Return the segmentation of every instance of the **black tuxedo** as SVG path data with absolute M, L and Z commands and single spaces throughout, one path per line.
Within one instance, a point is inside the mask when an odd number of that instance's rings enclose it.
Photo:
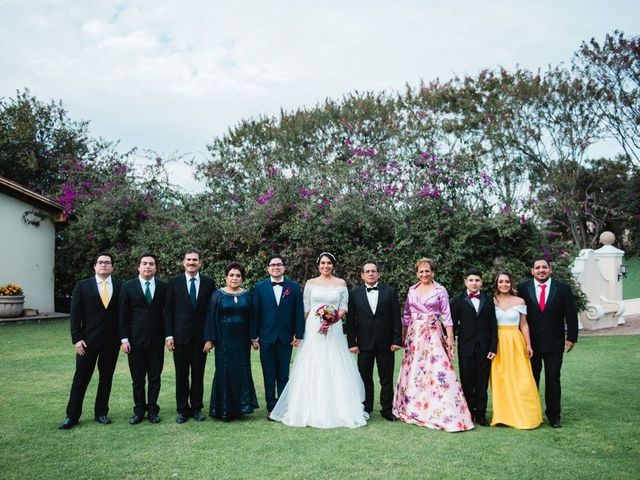
M 132 379 L 134 406 L 134 414 L 143 417 L 147 412 L 158 415 L 159 407 L 157 402 L 161 384 L 161 376 L 164 359 L 164 308 L 166 296 L 167 284 L 155 278 L 155 290 L 151 304 L 148 304 L 139 278 L 137 277 L 124 283 L 121 290 L 120 298 L 119 330 L 121 339 L 127 339 L 131 348 L 127 358 Z M 145 382 L 148 376 L 148 396 L 145 391 Z
M 76 354 L 76 367 L 66 412 L 68 418 L 77 421 L 81 416 L 84 397 L 97 363 L 99 374 L 99 380 L 94 409 L 95 416 L 107 415 L 109 408 L 108 404 L 119 350 L 120 342 L 118 334 L 118 302 L 121 286 L 121 282 L 115 279 L 111 279 L 113 290 L 109 305 L 105 308 L 102 302 L 95 276 L 77 282 L 72 295 L 70 317 L 70 328 L 73 345 L 82 340 L 87 344 L 84 355 Z
M 358 347 L 360 351 L 358 358 L 358 368 L 365 386 L 365 395 L 364 408 L 369 413 L 373 410 L 374 396 L 373 372 L 374 360 L 377 365 L 381 388 L 380 401 L 382 415 L 391 414 L 393 395 L 393 378 L 395 353 L 390 350 L 391 345 L 402 346 L 402 327 L 400 317 L 400 308 L 397 293 L 392 287 L 382 284 L 378 284 L 378 298 L 375 315 L 369 303 L 365 286 L 357 287 L 350 292 L 349 297 L 346 327 L 348 344 L 349 348 Z
M 176 397 L 178 413 L 186 415 L 200 411 L 203 407 L 203 383 L 206 358 L 206 354 L 203 350 L 204 345 L 203 334 L 208 302 L 215 289 L 214 280 L 201 274 L 196 306 L 192 305 L 187 288 L 186 278 L 184 273 L 169 280 L 167 288 L 165 307 L 165 336 L 173 337 L 175 346 L 173 354 L 176 374 Z M 189 374 L 191 374 L 191 385 L 189 385 Z
M 487 358 L 488 352 L 497 353 L 497 324 L 494 303 L 492 297 L 480 292 L 479 307 L 477 312 L 466 291 L 452 298 L 451 303 L 451 314 L 453 322 L 454 332 L 458 338 L 458 357 L 461 383 L 463 392 L 473 416 L 485 419 L 487 404 L 487 391 L 491 367 L 491 361 Z
M 561 402 L 561 392 L 560 375 L 565 345 L 565 339 L 574 343 L 578 340 L 578 324 L 576 308 L 572 291 L 568 285 L 553 279 L 547 292 L 544 313 L 540 308 L 536 293 L 536 283 L 533 279 L 518 284 L 518 293 L 525 301 L 527 308 L 527 320 L 529 327 L 533 356 L 531 360 L 533 374 L 538 386 L 543 362 L 545 371 L 545 401 L 546 407 L 545 414 L 552 423 L 560 420 Z

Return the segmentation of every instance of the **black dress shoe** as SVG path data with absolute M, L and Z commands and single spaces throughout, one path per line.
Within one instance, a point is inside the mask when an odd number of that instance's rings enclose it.
M 142 423 L 144 417 L 136 414 L 130 418 L 129 423 L 132 425 L 136 425 Z
M 58 429 L 63 430 L 70 429 L 74 427 L 78 422 L 77 420 L 72 419 L 68 417 L 67 417 L 58 425 Z
M 111 424 L 112 422 L 112 420 L 106 415 L 99 415 L 95 417 L 95 421 L 101 424 L 106 425 Z
M 381 413 L 381 416 L 387 420 L 393 422 L 398 420 L 397 416 L 396 418 L 392 413 Z
M 550 420 L 549 422 L 551 427 L 554 428 L 560 428 L 562 427 L 561 423 L 559 419 L 555 420 Z
M 475 416 L 475 423 L 482 426 L 489 426 L 489 424 L 487 420 L 485 415 L 482 415 L 480 414 Z
M 188 419 L 188 418 L 185 414 L 181 413 L 177 415 L 175 421 L 177 424 L 181 424 L 185 423 Z
M 154 413 L 149 413 L 148 418 L 150 423 L 151 423 L 155 424 L 160 423 L 160 417 L 158 414 Z
M 192 413 L 192 417 L 195 418 L 193 419 L 199 422 L 205 421 L 206 419 L 205 415 L 200 411 L 197 411 Z

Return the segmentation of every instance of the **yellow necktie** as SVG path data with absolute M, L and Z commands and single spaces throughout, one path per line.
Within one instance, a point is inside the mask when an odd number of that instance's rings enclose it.
M 109 297 L 107 287 L 107 282 L 104 280 L 99 283 L 101 283 L 100 290 L 100 296 L 103 304 L 105 308 L 107 308 L 109 303 Z

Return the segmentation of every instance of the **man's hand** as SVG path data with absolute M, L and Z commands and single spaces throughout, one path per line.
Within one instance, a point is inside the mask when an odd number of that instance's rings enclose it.
M 172 337 L 171 339 L 167 339 L 165 342 L 166 347 L 168 351 L 174 351 L 175 345 L 174 339 Z
M 575 343 L 567 340 L 565 342 L 565 349 L 568 354 L 574 347 Z
M 79 340 L 75 345 L 76 353 L 81 356 L 84 356 L 85 352 L 85 349 L 87 346 L 84 340 Z
M 355 354 L 360 354 L 360 350 L 359 347 L 356 346 L 354 347 L 349 348 L 349 351 Z
M 131 352 L 131 347 L 129 342 L 123 342 L 121 345 L 121 349 L 123 353 L 128 354 Z
M 399 345 L 392 344 L 390 348 L 391 352 L 395 352 L 403 348 Z
M 495 352 L 489 352 L 487 355 L 487 359 L 492 360 L 495 358 L 496 354 Z
M 291 343 L 292 346 L 297 347 L 300 345 L 301 341 L 301 340 L 296 338 L 295 336 L 295 334 Z
M 203 351 L 207 353 L 208 353 L 212 350 L 214 346 L 212 341 L 206 341 L 204 345 L 204 347 Z

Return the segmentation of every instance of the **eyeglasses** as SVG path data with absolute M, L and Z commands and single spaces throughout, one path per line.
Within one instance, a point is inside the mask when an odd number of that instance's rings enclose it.
M 112 263 L 113 262 L 109 261 L 100 260 L 96 262 L 96 264 L 101 265 L 111 265 Z
M 282 263 L 272 263 L 267 266 L 269 267 L 282 267 L 285 265 Z

